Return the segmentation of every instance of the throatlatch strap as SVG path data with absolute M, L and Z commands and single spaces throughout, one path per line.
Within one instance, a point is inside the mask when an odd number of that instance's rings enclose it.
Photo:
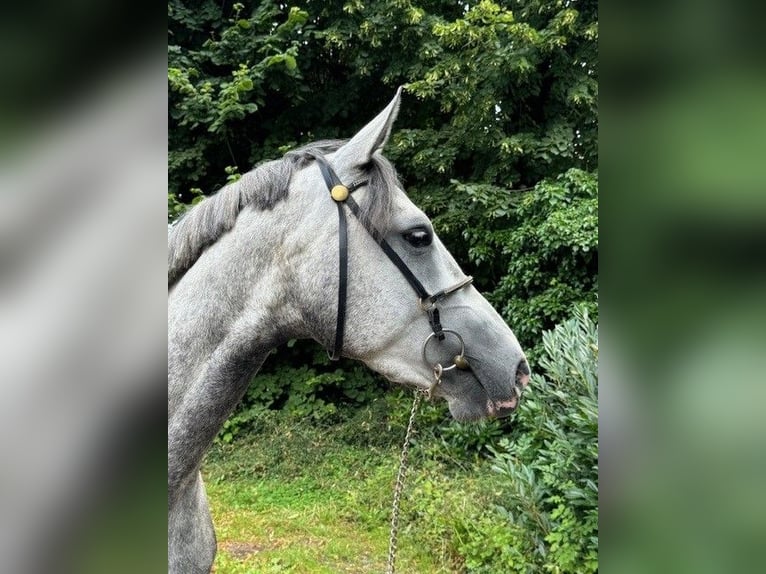
M 347 222 L 342 201 L 335 202 L 338 210 L 339 260 L 339 280 L 337 313 L 335 337 L 333 348 L 330 356 L 330 360 L 339 360 L 343 347 L 345 327 L 346 303 L 348 279 L 348 239 Z M 343 185 L 338 176 L 322 156 L 314 156 L 329 192 L 337 185 Z M 349 193 L 366 184 L 366 180 L 356 182 L 348 187 Z

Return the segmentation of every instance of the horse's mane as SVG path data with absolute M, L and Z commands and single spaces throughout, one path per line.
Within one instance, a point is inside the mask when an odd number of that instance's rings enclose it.
M 325 140 L 309 144 L 290 152 L 280 159 L 263 163 L 244 175 L 237 181 L 227 185 L 214 195 L 208 197 L 187 211 L 170 229 L 168 239 L 168 288 L 172 287 L 192 266 L 206 249 L 233 227 L 240 212 L 247 207 L 262 210 L 273 208 L 275 204 L 287 198 L 290 181 L 294 173 L 311 163 L 315 154 L 327 154 L 335 152 L 344 144 L 346 140 Z M 399 184 L 395 170 L 389 161 L 376 152 L 367 169 L 368 184 L 370 191 L 367 201 L 360 205 L 361 217 L 370 222 L 385 235 L 391 216 L 394 190 Z

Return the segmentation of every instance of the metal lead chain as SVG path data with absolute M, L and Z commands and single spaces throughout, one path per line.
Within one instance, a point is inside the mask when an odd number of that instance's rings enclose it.
M 404 441 L 400 457 L 400 462 L 395 486 L 392 506 L 391 523 L 388 558 L 387 574 L 395 574 L 395 562 L 397 550 L 398 521 L 399 517 L 399 505 L 407 469 L 408 453 L 410 441 L 416 414 L 419 404 L 423 395 L 423 391 L 416 391 L 411 410 Z

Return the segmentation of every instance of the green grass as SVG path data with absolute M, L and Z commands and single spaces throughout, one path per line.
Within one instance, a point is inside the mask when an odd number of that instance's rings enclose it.
M 403 430 L 398 424 L 380 420 L 370 429 L 369 411 L 329 427 L 303 420 L 291 420 L 276 413 L 266 418 L 255 432 L 244 435 L 230 445 L 215 445 L 202 468 L 218 538 L 218 553 L 214 568 L 215 573 L 301 573 L 386 572 L 391 499 Z M 473 513 L 482 498 L 476 494 L 478 481 L 472 468 L 467 472 L 428 457 L 424 450 L 415 447 L 402 506 L 397 571 L 416 573 L 461 573 L 461 560 L 450 544 L 455 532 L 446 532 L 428 516 Z

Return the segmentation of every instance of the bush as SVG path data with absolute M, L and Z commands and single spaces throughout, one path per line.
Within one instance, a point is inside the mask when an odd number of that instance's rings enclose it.
M 544 356 L 540 362 L 546 376 L 535 376 L 517 414 L 515 430 L 511 436 L 500 440 L 496 448 L 489 447 L 494 452 L 492 468 L 503 480 L 503 501 L 495 507 L 494 520 L 463 524 L 465 538 L 458 549 L 465 557 L 470 572 L 596 572 L 598 568 L 598 447 L 597 380 L 598 343 L 597 328 L 584 309 L 578 309 L 574 318 L 561 324 L 543 336 Z M 506 528 L 497 529 L 500 522 Z
M 383 387 L 388 385 L 381 378 L 358 363 L 344 362 L 342 367 L 330 362 L 322 348 L 307 341 L 296 344 L 292 340 L 285 349 L 280 349 L 281 358 L 254 376 L 243 399 L 229 419 L 225 422 L 217 438 L 218 442 L 230 443 L 240 434 L 256 430 L 262 414 L 266 411 L 281 410 L 288 416 L 297 419 L 309 419 L 316 423 L 331 424 L 343 416 L 339 411 L 339 407 L 368 405 L 383 393 Z
M 590 314 L 596 319 L 598 278 L 598 185 L 597 174 L 576 169 L 571 169 L 557 177 L 542 181 L 519 202 L 514 213 L 518 223 L 512 229 L 499 232 L 498 248 L 508 259 L 507 271 L 489 296 L 490 300 L 507 320 L 524 346 L 530 361 L 535 362 L 541 350 L 535 343 L 539 342 L 542 331 L 551 329 L 572 315 L 577 306 L 586 305 Z

